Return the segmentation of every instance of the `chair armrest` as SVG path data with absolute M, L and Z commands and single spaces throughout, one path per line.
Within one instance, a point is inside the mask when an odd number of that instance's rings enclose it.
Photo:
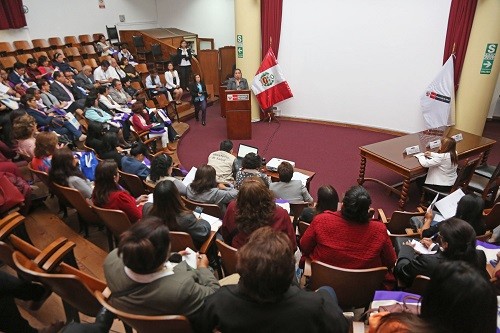
M 138 133 L 139 138 L 143 138 L 145 136 L 149 135 L 150 131 L 148 130 L 145 131 L 140 133 Z
M 13 232 L 13 230 L 23 223 L 25 217 L 21 215 L 16 212 L 16 213 L 8 215 L 14 217 L 11 219 L 5 219 L 1 222 L 3 222 L 0 226 L 0 240 L 2 240 L 6 237 Z
M 418 206 L 417 209 L 418 212 L 421 213 L 425 213 L 425 211 L 422 207 Z
M 143 140 L 143 144 L 148 145 L 153 142 L 157 141 L 161 139 L 161 137 L 155 137 L 148 139 L 144 141 Z
M 305 260 L 304 267 L 304 271 L 303 275 L 306 277 L 311 277 L 312 272 L 311 269 L 311 260 L 310 258 L 306 258 Z
M 66 254 L 74 248 L 76 244 L 64 237 L 60 237 L 50 244 L 44 249 L 39 253 L 33 261 L 39 267 L 47 271 L 51 270 L 61 262 Z
M 46 261 L 41 268 L 49 272 L 51 272 L 54 268 L 60 264 L 68 253 L 71 252 L 76 245 L 74 242 L 68 241 L 61 247 L 49 258 Z
M 379 218 L 382 222 L 387 224 L 389 222 L 383 210 L 383 209 L 380 208 L 376 211 L 378 211 Z
M 211 245 L 214 244 L 216 237 L 216 232 L 212 231 L 211 231 L 206 241 L 204 242 L 199 250 L 200 253 L 205 254 L 206 254 Z

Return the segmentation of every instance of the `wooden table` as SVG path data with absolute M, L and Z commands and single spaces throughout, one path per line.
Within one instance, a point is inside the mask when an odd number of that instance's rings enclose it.
M 464 159 L 482 153 L 484 153 L 481 163 L 486 163 L 490 150 L 496 141 L 452 128 L 445 128 L 441 130 L 434 130 L 424 131 L 360 147 L 361 162 L 359 173 L 358 184 L 362 185 L 366 181 L 374 181 L 384 186 L 391 191 L 399 195 L 399 209 L 402 211 L 407 200 L 409 187 L 411 180 L 426 173 L 427 169 L 421 166 L 417 159 L 413 156 L 404 154 L 405 148 L 419 144 L 421 153 L 428 150 L 427 146 L 429 142 L 444 136 L 452 136 L 459 133 L 463 134 L 463 140 L 457 142 L 457 151 L 459 159 Z M 378 179 L 365 177 L 366 163 L 367 159 L 371 160 L 403 176 L 402 189 L 398 190 L 394 185 L 389 185 Z M 437 151 L 436 148 L 430 151 Z
M 298 168 L 294 168 L 294 172 L 299 172 L 304 174 L 309 177 L 308 178 L 306 182 L 306 187 L 309 192 L 309 190 L 311 181 L 315 175 L 315 172 L 303 169 Z M 272 182 L 278 182 L 279 180 L 279 176 L 277 172 L 266 169 L 268 168 L 263 168 L 263 172 L 267 174 L 270 177 Z

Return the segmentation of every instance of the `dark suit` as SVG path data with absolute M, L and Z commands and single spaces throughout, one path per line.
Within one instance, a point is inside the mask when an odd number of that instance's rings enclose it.
M 249 88 L 249 86 L 247 81 L 245 78 L 241 78 L 238 86 L 235 78 L 230 78 L 228 81 L 226 90 L 248 90 Z
M 74 90 L 72 86 L 64 85 L 69 92 L 72 96 L 70 96 L 60 84 L 56 81 L 50 85 L 50 92 L 60 101 L 71 101 L 73 96 L 74 102 L 79 107 L 77 108 L 83 109 L 84 105 L 84 100 L 82 94 L 80 94 L 76 91 Z
M 69 122 L 62 118 L 61 121 L 62 126 L 58 126 L 54 120 L 55 117 L 49 116 L 42 111 L 35 110 L 30 108 L 26 108 L 26 112 L 30 115 L 35 118 L 36 123 L 40 126 L 44 126 L 57 133 L 61 135 L 68 135 L 70 139 L 77 140 L 83 133 L 79 130 L 74 128 Z
M 199 113 L 201 109 L 202 115 L 201 114 L 202 122 L 205 123 L 206 119 L 206 111 L 208 95 L 205 84 L 203 81 L 200 82 L 201 86 L 201 91 L 199 91 L 198 86 L 195 81 L 189 85 L 190 93 L 192 98 L 192 102 L 195 107 L 195 117 L 198 122 L 199 117 Z M 197 95 L 201 92 L 204 97 L 203 101 L 199 101 L 195 100 L 200 96 Z

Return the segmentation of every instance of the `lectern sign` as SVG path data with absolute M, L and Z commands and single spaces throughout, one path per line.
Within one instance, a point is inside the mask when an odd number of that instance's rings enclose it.
M 250 98 L 249 94 L 227 94 L 227 101 L 248 101 Z

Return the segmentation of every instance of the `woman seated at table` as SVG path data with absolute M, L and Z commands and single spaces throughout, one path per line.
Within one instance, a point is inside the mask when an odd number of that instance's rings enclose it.
M 143 208 L 143 216 L 155 216 L 160 218 L 164 221 L 171 231 L 181 231 L 190 234 L 197 248 L 200 248 L 211 232 L 211 227 L 208 222 L 198 217 L 190 210 L 186 208 L 174 183 L 169 180 L 164 180 L 156 184 L 153 194 L 153 203 L 146 203 Z
M 216 180 L 216 173 L 214 167 L 207 165 L 203 165 L 197 169 L 194 180 L 187 188 L 187 192 L 186 194 L 188 199 L 199 202 L 219 205 L 224 213 L 227 204 L 237 196 L 238 192 L 237 190 L 226 186 L 221 183 L 218 184 Z
M 131 223 L 137 222 L 142 216 L 142 211 L 139 206 L 147 201 L 147 195 L 142 195 L 136 199 L 133 197 L 118 184 L 119 178 L 118 167 L 115 161 L 105 160 L 98 164 L 95 174 L 95 185 L 92 196 L 92 200 L 95 205 L 102 208 L 120 210 L 124 212 L 128 217 Z
M 353 186 L 345 194 L 340 212 L 327 210 L 315 216 L 300 241 L 301 248 L 304 256 L 334 266 L 350 269 L 363 269 L 374 268 L 383 266 L 392 269 L 396 261 L 396 254 L 384 224 L 371 219 L 374 211 L 370 208 L 371 198 L 366 189 L 361 186 Z M 386 276 L 385 286 L 392 289 L 394 278 L 390 272 Z
M 339 197 L 335 188 L 331 185 L 323 185 L 318 189 L 317 194 L 317 201 L 314 208 L 306 207 L 301 214 L 299 219 L 310 224 L 315 216 L 327 210 L 334 212 L 338 210 Z
M 395 276 L 402 285 L 406 286 L 410 286 L 417 275 L 421 275 L 430 276 L 436 269 L 441 264 L 446 261 L 453 261 L 462 260 L 467 262 L 478 270 L 485 278 L 489 279 L 489 275 L 486 269 L 486 256 L 482 250 L 476 250 L 476 234 L 470 224 L 458 218 L 453 217 L 439 223 L 439 234 L 438 241 L 441 245 L 433 244 L 431 239 L 425 238 L 421 241 L 424 246 L 438 252 L 434 254 L 417 254 L 411 245 L 402 246 L 399 252 L 398 259 L 394 272 Z
M 249 153 L 242 159 L 242 168 L 236 173 L 235 182 L 235 186 L 238 190 L 245 178 L 252 177 L 258 177 L 263 180 L 267 187 L 269 187 L 271 182 L 269 176 L 262 172 L 260 170 L 262 166 L 262 158 L 258 155 L 254 153 Z
M 109 301 L 111 305 L 120 310 L 135 314 L 152 316 L 157 315 L 184 315 L 190 319 L 194 319 L 196 312 L 202 307 L 205 297 L 214 293 L 220 286 L 214 275 L 208 268 L 208 259 L 203 253 L 196 256 L 197 269 L 193 269 L 184 261 L 176 265 L 166 260 L 170 257 L 170 244 L 169 229 L 162 219 L 150 215 L 135 224 L 121 235 L 118 248 L 113 250 L 106 258 L 104 265 L 104 272 L 107 284 L 112 296 Z
M 441 146 L 437 153 L 426 151 L 423 156 L 418 156 L 418 160 L 420 164 L 428 169 L 427 175 L 425 179 L 425 185 L 437 191 L 449 193 L 457 177 L 457 173 L 458 159 L 456 149 L 456 142 L 453 138 L 446 137 L 441 138 Z
M 177 188 L 180 194 L 184 196 L 186 195 L 187 188 L 182 181 L 176 178 L 171 176 L 173 169 L 173 161 L 171 156 L 165 154 L 161 154 L 155 158 L 151 163 L 151 171 L 146 180 L 147 183 L 154 187 L 160 182 L 166 180 L 172 181 Z
M 287 211 L 281 207 L 275 204 L 273 193 L 267 187 L 261 179 L 256 177 L 250 177 L 244 181 L 238 193 L 237 199 L 230 202 L 225 213 L 222 226 L 220 230 L 225 242 L 238 249 L 247 242 L 250 235 L 256 230 L 265 226 L 270 226 L 275 230 L 284 232 L 289 238 L 294 252 L 296 248 L 296 238 L 294 229 Z
M 247 81 L 244 77 L 243 79 L 241 71 L 239 68 L 235 68 L 233 72 L 233 77 L 228 80 L 228 82 L 226 90 L 248 90 L 249 86 Z
M 54 152 L 49 173 L 49 180 L 59 185 L 73 188 L 79 191 L 84 198 L 91 198 L 93 189 L 91 183 L 82 173 L 78 165 L 78 156 L 75 157 L 72 151 L 65 147 L 65 148 L 58 149 Z

